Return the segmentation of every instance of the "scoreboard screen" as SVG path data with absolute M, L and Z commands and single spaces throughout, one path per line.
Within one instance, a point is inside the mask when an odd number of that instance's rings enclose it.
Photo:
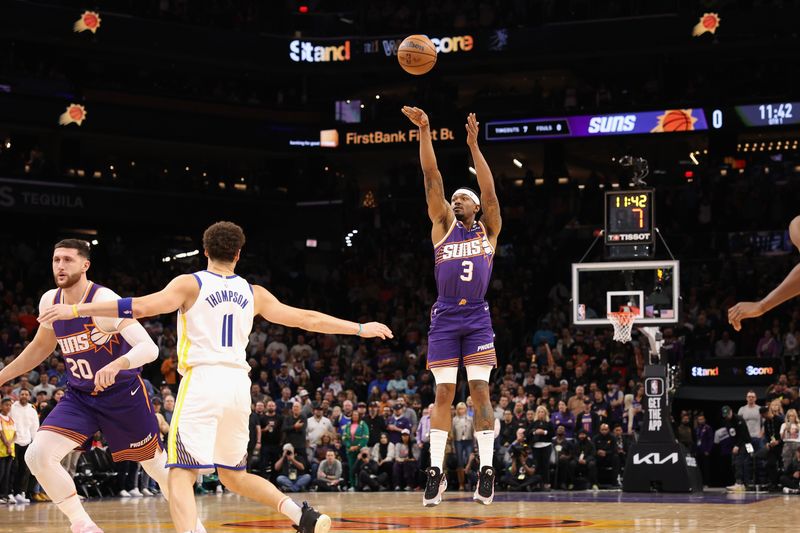
M 640 190 L 618 191 L 608 191 L 605 195 L 605 244 L 610 245 L 625 245 L 652 244 L 654 240 L 654 195 L 652 189 L 642 189 Z

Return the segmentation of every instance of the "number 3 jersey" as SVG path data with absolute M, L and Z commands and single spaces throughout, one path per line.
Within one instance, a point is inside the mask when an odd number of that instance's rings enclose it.
M 494 251 L 487 237 L 484 225 L 476 220 L 469 230 L 460 221 L 454 220 L 445 238 L 434 246 L 435 264 L 435 276 L 439 298 L 456 298 L 467 302 L 482 301 L 485 297 L 491 276 Z
M 117 329 L 123 319 L 102 317 L 78 317 L 70 320 L 59 320 L 49 324 L 41 324 L 41 327 L 54 330 L 65 363 L 67 379 L 70 388 L 84 392 L 91 393 L 95 390 L 94 375 L 109 363 L 128 352 L 131 348 Z M 118 295 L 109 289 L 90 281 L 79 303 L 113 301 L 119 299 Z M 140 368 L 119 371 L 114 386 L 108 387 L 105 392 L 115 390 L 128 386 L 139 374 Z M 40 302 L 40 312 L 51 305 L 65 303 L 62 289 L 53 289 L 44 294 Z
M 178 312 L 178 370 L 183 375 L 190 368 L 200 365 L 221 365 L 240 368 L 246 371 L 250 370 L 246 356 L 246 348 L 248 343 L 254 316 L 254 298 L 252 286 L 244 279 L 236 275 L 230 276 L 223 276 L 207 271 L 202 271 L 193 274 L 199 286 L 199 294 L 194 304 L 185 312 Z

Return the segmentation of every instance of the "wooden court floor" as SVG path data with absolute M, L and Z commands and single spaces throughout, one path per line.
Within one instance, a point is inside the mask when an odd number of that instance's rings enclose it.
M 376 531 L 390 531 L 399 533 L 465 530 L 476 533 L 522 532 L 547 530 L 561 532 L 600 531 L 658 533 L 723 531 L 727 533 L 789 532 L 800 530 L 800 495 L 751 494 L 729 495 L 719 492 L 708 492 L 702 495 L 637 494 L 606 491 L 594 493 L 498 493 L 494 504 L 485 507 L 472 502 L 468 493 L 448 492 L 442 505 L 429 509 L 421 507 L 421 493 L 355 493 L 294 495 L 302 496 L 334 519 L 334 531 L 342 533 Z M 294 532 L 287 520 L 272 511 L 232 494 L 198 496 L 201 515 L 209 532 Z M 106 532 L 171 532 L 167 503 L 160 498 L 90 500 L 86 502 L 87 510 Z M 0 507 L 0 531 L 19 533 L 68 532 L 68 523 L 52 503 Z

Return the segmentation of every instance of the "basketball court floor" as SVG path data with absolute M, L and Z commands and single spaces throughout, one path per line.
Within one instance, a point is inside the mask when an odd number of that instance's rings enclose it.
M 314 493 L 294 496 L 303 497 L 333 517 L 335 532 L 390 531 L 400 533 L 464 530 L 474 533 L 512 531 L 519 532 L 538 531 L 645 532 L 649 533 L 718 531 L 747 533 L 797 531 L 800 526 L 800 496 L 777 494 L 726 494 L 722 492 L 707 492 L 701 495 L 679 494 L 641 494 L 601 491 L 573 493 L 497 493 L 494 505 L 486 507 L 472 502 L 469 493 L 447 492 L 445 503 L 435 508 L 422 508 L 420 493 L 352 493 L 330 494 Z M 200 496 L 198 500 L 203 520 L 209 532 L 294 532 L 289 523 L 283 516 L 231 494 Z M 88 500 L 86 508 L 106 532 L 172 532 L 167 505 L 162 498 Z M 20 533 L 68 532 L 68 523 L 52 503 L 0 507 L 0 531 Z

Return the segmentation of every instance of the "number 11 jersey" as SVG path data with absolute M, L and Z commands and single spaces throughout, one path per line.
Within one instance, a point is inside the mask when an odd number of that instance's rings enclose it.
M 221 365 L 240 368 L 249 371 L 251 367 L 247 364 L 246 349 L 254 318 L 254 298 L 252 286 L 244 279 L 236 275 L 224 276 L 207 271 L 202 271 L 193 274 L 199 286 L 199 295 L 192 307 L 185 312 L 178 312 L 178 370 L 183 376 L 189 368 L 201 365 Z

